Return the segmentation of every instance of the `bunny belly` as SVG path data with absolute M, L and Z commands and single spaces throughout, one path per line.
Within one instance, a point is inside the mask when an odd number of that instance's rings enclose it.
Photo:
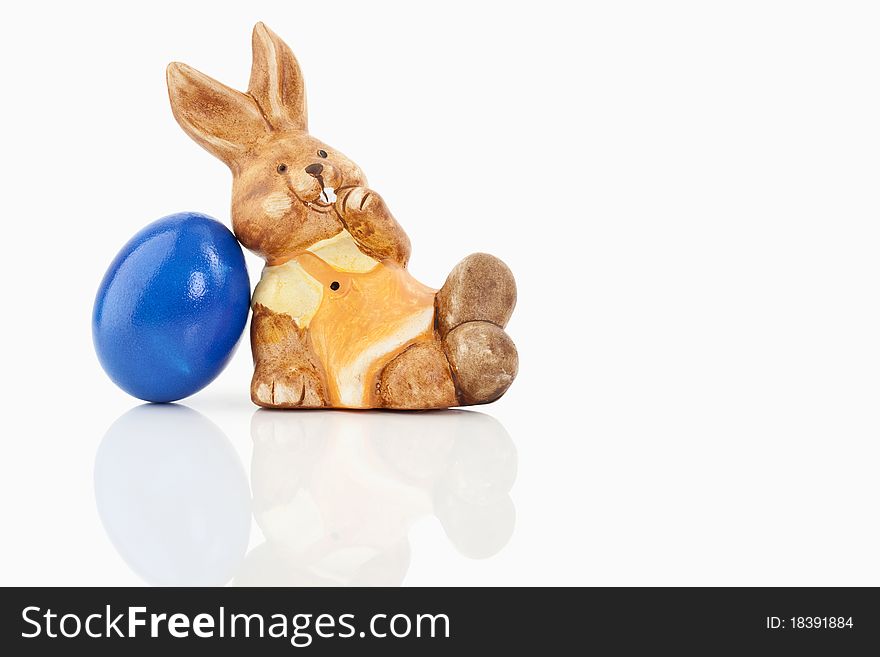
M 437 291 L 416 281 L 407 270 L 390 262 L 380 263 L 367 273 L 349 273 L 336 270 L 311 253 L 297 258 L 301 266 L 313 277 L 324 285 L 325 294 L 309 325 L 310 342 L 327 375 L 331 406 L 351 408 L 370 408 L 376 405 L 376 384 L 382 368 L 405 348 L 418 341 L 434 340 L 434 298 Z
M 301 265 L 298 257 L 279 265 L 268 265 L 264 267 L 260 281 L 256 287 L 252 299 L 252 304 L 260 304 L 274 312 L 289 315 L 300 329 L 306 329 L 320 306 L 323 298 L 326 285 L 308 273 Z M 344 230 L 333 237 L 320 241 L 309 248 L 306 253 L 317 255 L 320 260 L 335 270 L 352 274 L 367 273 L 379 266 L 379 262 L 361 252 L 349 233 Z
M 366 408 L 375 406 L 375 389 L 378 376 L 385 364 L 414 342 L 434 339 L 434 298 L 437 291 L 418 282 L 403 268 L 391 262 L 379 262 L 351 249 L 354 244 L 347 232 L 311 247 L 309 251 L 282 265 L 266 267 L 253 295 L 253 303 L 262 305 L 275 312 L 289 315 L 307 334 L 314 352 L 324 368 L 331 407 Z

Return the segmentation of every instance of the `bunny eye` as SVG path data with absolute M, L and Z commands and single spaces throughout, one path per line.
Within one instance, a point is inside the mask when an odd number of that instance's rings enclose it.
M 280 174 L 284 174 L 287 170 L 288 169 L 287 165 L 282 163 L 277 166 L 277 172 Z
M 322 149 L 317 151 L 317 155 L 322 158 L 327 158 L 328 156 L 327 152 L 324 150 Z

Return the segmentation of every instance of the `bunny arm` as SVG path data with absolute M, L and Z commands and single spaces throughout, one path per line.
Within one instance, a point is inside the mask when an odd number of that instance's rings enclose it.
M 379 261 L 390 260 L 405 268 L 411 253 L 411 246 L 409 238 L 390 212 L 381 196 L 376 192 L 365 187 L 349 187 L 339 189 L 335 205 L 336 213 L 363 253 Z
M 323 369 L 312 349 L 305 333 L 289 315 L 275 312 L 258 303 L 254 303 L 251 327 L 251 339 L 255 368 L 251 386 L 251 397 L 255 404 L 268 407 L 322 407 L 327 405 L 327 389 Z

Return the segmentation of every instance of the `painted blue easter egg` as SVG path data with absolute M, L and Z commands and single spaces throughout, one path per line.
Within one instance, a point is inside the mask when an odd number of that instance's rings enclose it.
M 112 262 L 99 287 L 94 306 L 92 324 L 94 344 L 102 366 L 113 381 L 131 395 L 151 402 L 169 402 L 191 395 L 204 387 L 220 373 L 231 357 L 243 331 L 248 316 L 250 287 L 243 253 L 234 236 L 223 224 L 204 214 L 185 212 L 165 217 L 145 227 L 126 244 Z

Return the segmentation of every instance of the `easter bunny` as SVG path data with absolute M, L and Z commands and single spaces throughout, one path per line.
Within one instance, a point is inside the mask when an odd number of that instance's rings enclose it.
M 232 215 L 233 230 L 240 243 L 267 261 L 252 298 L 251 340 L 255 367 L 250 396 L 257 405 L 273 408 L 376 408 L 421 409 L 488 403 L 506 392 L 517 372 L 517 351 L 504 329 L 515 305 L 516 287 L 510 270 L 497 257 L 473 253 L 456 266 L 439 292 L 418 282 L 406 270 L 411 243 L 378 194 L 367 187 L 366 178 L 358 166 L 342 154 L 308 134 L 305 91 L 299 66 L 287 44 L 260 22 L 253 30 L 253 61 L 248 93 L 236 91 L 179 62 L 168 65 L 167 81 L 173 114 L 186 133 L 229 166 L 233 174 Z

